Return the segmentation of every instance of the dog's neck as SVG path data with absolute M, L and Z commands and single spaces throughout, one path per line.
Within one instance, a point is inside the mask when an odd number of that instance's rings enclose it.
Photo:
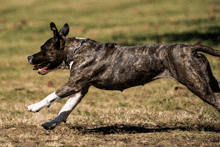
M 76 40 L 80 40 L 78 41 L 71 46 L 72 47 L 67 47 L 66 50 L 67 51 L 66 54 L 66 64 L 69 65 L 72 60 L 73 62 L 73 57 L 77 51 L 78 50 L 83 46 L 83 44 L 90 40 L 90 38 L 84 39 L 86 38 L 79 38 L 81 39 L 76 38 Z
M 73 37 L 75 38 L 65 38 L 66 41 L 65 46 L 64 52 L 65 56 L 64 60 L 61 65 L 60 65 L 56 68 L 61 69 L 71 69 L 71 65 L 73 64 L 73 57 L 77 51 L 78 50 L 83 46 L 83 44 L 90 40 L 90 38 L 79 38 Z

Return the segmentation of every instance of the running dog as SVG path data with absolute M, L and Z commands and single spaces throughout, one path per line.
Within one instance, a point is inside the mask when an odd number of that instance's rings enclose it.
M 220 83 L 213 75 L 208 61 L 203 54 L 197 53 L 198 51 L 220 57 L 220 51 L 207 47 L 199 45 L 167 44 L 151 44 L 132 46 L 122 46 L 115 43 L 102 43 L 89 39 L 72 37 L 71 39 L 66 37 L 69 32 L 69 27 L 67 23 L 58 31 L 56 26 L 52 21 L 49 26 L 53 32 L 53 37 L 48 40 L 41 46 L 41 51 L 28 57 L 28 62 L 32 65 L 34 65 L 33 69 L 38 71 L 39 74 L 44 75 L 55 69 L 70 69 L 70 77 L 67 83 L 38 103 L 28 106 L 27 109 L 32 112 L 38 112 L 44 107 L 49 107 L 52 103 L 70 95 L 68 100 L 55 119 L 41 125 L 46 129 L 53 129 L 62 122 L 66 122 L 67 117 L 82 99 L 88 91 L 89 87 L 92 85 L 98 88 L 108 90 L 123 90 L 134 86 L 143 85 L 154 80 L 164 78 L 170 78 L 175 80 L 186 86 L 188 89 L 204 101 L 214 107 L 220 112 L 220 99 L 213 92 L 220 92 Z

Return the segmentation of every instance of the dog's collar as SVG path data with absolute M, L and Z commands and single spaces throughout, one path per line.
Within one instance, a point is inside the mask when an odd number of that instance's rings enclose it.
M 80 43 L 73 51 L 70 55 L 67 61 L 69 67 L 71 65 L 69 65 L 72 60 L 73 57 L 77 50 L 85 43 L 90 40 L 90 38 L 86 38 L 88 39 L 85 39 L 82 41 Z
M 85 43 L 90 40 L 90 38 L 86 38 L 88 39 L 83 39 L 85 40 L 81 41 L 79 45 L 74 49 L 73 54 Z

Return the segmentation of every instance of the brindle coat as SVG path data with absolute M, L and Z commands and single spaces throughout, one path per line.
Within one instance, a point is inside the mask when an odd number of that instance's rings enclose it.
M 44 129 L 54 129 L 61 121 L 65 122 L 67 117 L 86 93 L 91 85 L 101 89 L 110 90 L 118 90 L 122 91 L 127 88 L 139 85 L 143 85 L 154 80 L 162 78 L 172 78 L 184 85 L 191 91 L 201 99 L 214 107 L 220 112 L 220 99 L 213 92 L 220 92 L 219 86 L 219 82 L 213 75 L 208 61 L 204 55 L 197 53 L 198 50 L 215 56 L 220 56 L 220 51 L 214 50 L 208 47 L 197 45 L 167 44 L 152 44 L 132 46 L 122 46 L 115 43 L 105 43 L 105 44 L 92 40 L 88 40 L 72 37 L 74 38 L 68 38 L 66 37 L 69 31 L 69 27 L 66 23 L 59 33 L 54 23 L 51 23 L 51 29 L 54 34 L 53 38 L 49 39 L 41 48 L 40 52 L 30 56 L 28 58 L 29 63 L 33 65 L 35 70 L 38 70 L 38 73 L 43 75 L 57 68 L 70 68 L 70 76 L 69 81 L 56 91 L 55 95 L 60 98 L 53 98 L 47 100 L 47 104 L 35 104 L 28 107 L 29 111 L 38 111 L 45 106 L 49 106 L 52 102 L 68 96 L 74 96 L 78 93 L 82 94 L 77 102 L 66 115 L 64 119 L 58 121 L 50 122 L 43 124 Z

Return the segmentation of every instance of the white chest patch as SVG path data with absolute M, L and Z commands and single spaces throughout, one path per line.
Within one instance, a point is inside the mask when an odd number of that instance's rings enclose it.
M 71 70 L 73 63 L 73 61 L 71 61 L 69 65 L 70 70 Z

